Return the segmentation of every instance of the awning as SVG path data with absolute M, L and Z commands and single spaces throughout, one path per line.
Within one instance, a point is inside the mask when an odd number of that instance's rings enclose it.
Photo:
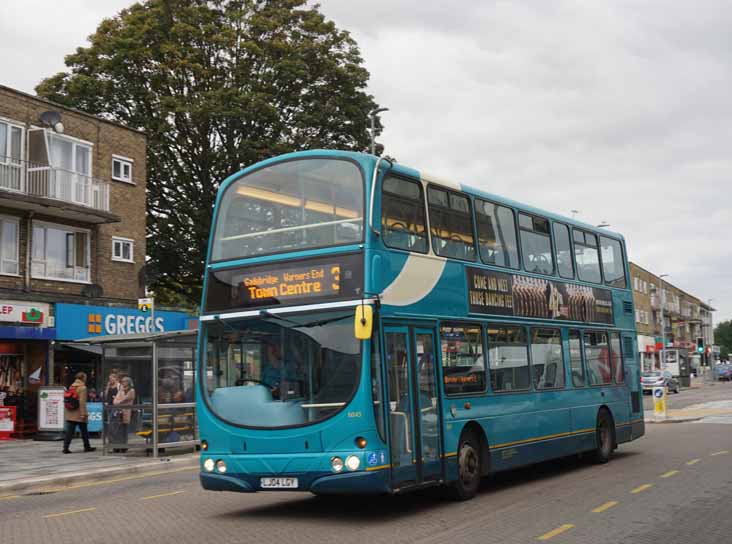
M 72 349 L 89 353 L 97 355 L 102 355 L 102 346 L 98 345 L 91 345 L 83 343 L 71 342 L 55 342 L 57 347 Z

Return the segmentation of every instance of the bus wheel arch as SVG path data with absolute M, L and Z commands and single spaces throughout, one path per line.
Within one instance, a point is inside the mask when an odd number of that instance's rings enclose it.
M 475 439 L 479 448 L 481 476 L 487 476 L 490 471 L 490 452 L 488 440 L 483 427 L 475 421 L 469 421 L 463 428 L 461 435 L 461 440 L 463 433 L 470 433 Z
M 596 422 L 596 449 L 592 451 L 594 461 L 600 464 L 606 463 L 610 460 L 612 453 L 617 447 L 614 418 L 610 409 L 607 405 L 602 405 L 598 410 Z
M 458 473 L 455 481 L 450 483 L 448 487 L 448 495 L 450 499 L 463 501 L 471 499 L 476 495 L 480 485 L 481 478 L 487 469 L 488 464 L 485 460 L 487 456 L 488 447 L 483 430 L 477 423 L 471 421 L 463 427 L 457 446 L 456 455 L 457 469 Z

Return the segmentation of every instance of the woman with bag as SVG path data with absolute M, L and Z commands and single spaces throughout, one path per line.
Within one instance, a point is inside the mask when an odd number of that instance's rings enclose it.
M 87 400 L 86 373 L 82 372 L 78 372 L 75 376 L 75 380 L 69 388 L 68 394 L 64 394 L 65 434 L 63 445 L 63 454 L 70 454 L 69 446 L 77 426 L 79 427 L 84 445 L 84 452 L 93 452 L 96 448 L 90 447 L 87 425 L 88 419 Z
M 121 379 L 119 389 L 113 401 L 114 406 L 133 405 L 135 400 L 135 391 L 133 388 L 131 378 L 126 376 Z M 119 439 L 121 444 L 127 444 L 128 438 L 128 426 L 131 420 L 131 416 L 132 410 L 128 409 L 123 409 L 118 411 L 120 428 L 119 433 Z M 126 452 L 128 448 L 123 448 L 119 451 Z

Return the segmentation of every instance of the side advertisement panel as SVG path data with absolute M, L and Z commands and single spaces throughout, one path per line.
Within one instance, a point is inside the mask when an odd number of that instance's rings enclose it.
M 611 290 L 562 282 L 552 280 L 499 272 L 470 267 L 466 267 L 466 277 L 469 307 L 471 313 L 577 321 L 591 323 L 614 324 Z

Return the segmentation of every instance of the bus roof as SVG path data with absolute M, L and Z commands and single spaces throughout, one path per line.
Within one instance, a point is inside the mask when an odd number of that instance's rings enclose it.
M 462 191 L 472 196 L 513 207 L 531 214 L 539 215 L 546 218 L 580 228 L 604 234 L 624 241 L 624 237 L 619 233 L 538 208 L 452 180 L 433 175 L 427 172 L 421 171 L 399 163 L 394 162 L 391 170 L 395 173 L 419 179 L 429 183 L 442 186 L 449 189 Z M 360 163 L 375 163 L 380 157 L 366 153 L 342 150 L 322 149 L 301 151 L 280 155 L 253 165 L 229 177 L 227 181 L 237 178 L 244 172 L 254 167 L 259 167 L 284 160 L 316 155 L 321 156 L 346 157 Z

